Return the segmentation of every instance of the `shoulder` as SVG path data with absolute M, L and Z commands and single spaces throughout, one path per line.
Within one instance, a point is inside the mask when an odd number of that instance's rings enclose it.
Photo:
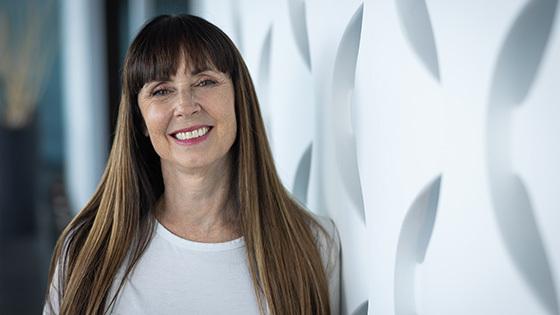
M 340 253 L 340 241 L 337 228 L 334 222 L 331 218 L 313 213 L 308 211 L 311 217 L 319 226 L 312 224 L 311 228 L 314 234 L 318 248 L 320 252 L 327 274 L 330 274 L 338 264 Z
M 337 228 L 333 220 L 327 217 L 314 214 L 309 212 L 311 216 L 317 224 L 312 224 L 312 229 L 316 239 L 317 245 L 319 249 L 322 261 L 328 281 L 330 305 L 331 309 L 331 314 L 339 314 L 340 300 L 340 253 L 341 249 L 339 236 Z
M 49 280 L 45 302 L 43 309 L 43 315 L 57 314 L 59 313 L 62 296 L 64 282 L 64 278 L 66 271 L 68 247 L 69 247 L 69 240 L 72 232 L 70 232 L 64 236 L 61 235 L 54 250 L 49 273 Z

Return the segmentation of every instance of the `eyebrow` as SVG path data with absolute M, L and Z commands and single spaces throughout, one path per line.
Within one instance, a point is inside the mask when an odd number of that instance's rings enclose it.
M 207 66 L 203 68 L 195 68 L 190 71 L 191 76 L 194 76 L 208 71 L 210 72 L 214 72 L 218 74 L 225 74 L 215 68 L 212 68 L 208 66 Z M 156 86 L 162 83 L 172 81 L 172 76 L 170 77 L 158 80 L 154 80 L 146 83 L 145 86 L 146 88 L 150 88 L 156 85 Z
M 201 73 L 209 71 L 212 72 L 220 73 L 222 72 L 214 68 L 206 67 L 204 68 L 196 68 L 191 70 L 191 74 L 192 76 L 197 75 Z

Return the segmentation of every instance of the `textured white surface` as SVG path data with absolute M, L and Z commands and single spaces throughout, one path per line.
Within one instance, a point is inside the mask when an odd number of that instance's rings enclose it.
M 232 2 L 206 1 L 196 13 L 221 26 L 239 43 L 256 83 L 280 175 L 287 188 L 293 189 L 305 149 L 312 143 L 307 205 L 314 211 L 328 215 L 337 223 L 342 243 L 342 314 L 558 314 L 560 275 L 560 168 L 560 115 L 558 83 L 560 79 L 560 27 L 557 0 L 444 1 L 440 0 L 411 1 L 403 0 L 379 1 L 289 0 L 273 2 L 243 0 L 234 11 L 228 9 Z

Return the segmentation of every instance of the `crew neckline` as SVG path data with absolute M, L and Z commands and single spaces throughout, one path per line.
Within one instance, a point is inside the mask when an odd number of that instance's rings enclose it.
M 173 233 L 164 226 L 156 219 L 156 233 L 165 239 L 176 245 L 193 250 L 202 251 L 222 251 L 236 249 L 245 246 L 244 236 L 225 242 L 212 243 L 208 243 L 195 241 L 183 238 Z

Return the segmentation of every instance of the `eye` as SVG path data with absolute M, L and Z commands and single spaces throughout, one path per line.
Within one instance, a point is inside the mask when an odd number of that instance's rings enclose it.
M 199 87 L 203 87 L 215 85 L 217 82 L 217 81 L 209 79 L 204 79 L 197 83 L 195 86 Z
M 159 88 L 152 92 L 151 96 L 164 96 L 170 93 L 171 91 L 169 89 L 165 88 Z

